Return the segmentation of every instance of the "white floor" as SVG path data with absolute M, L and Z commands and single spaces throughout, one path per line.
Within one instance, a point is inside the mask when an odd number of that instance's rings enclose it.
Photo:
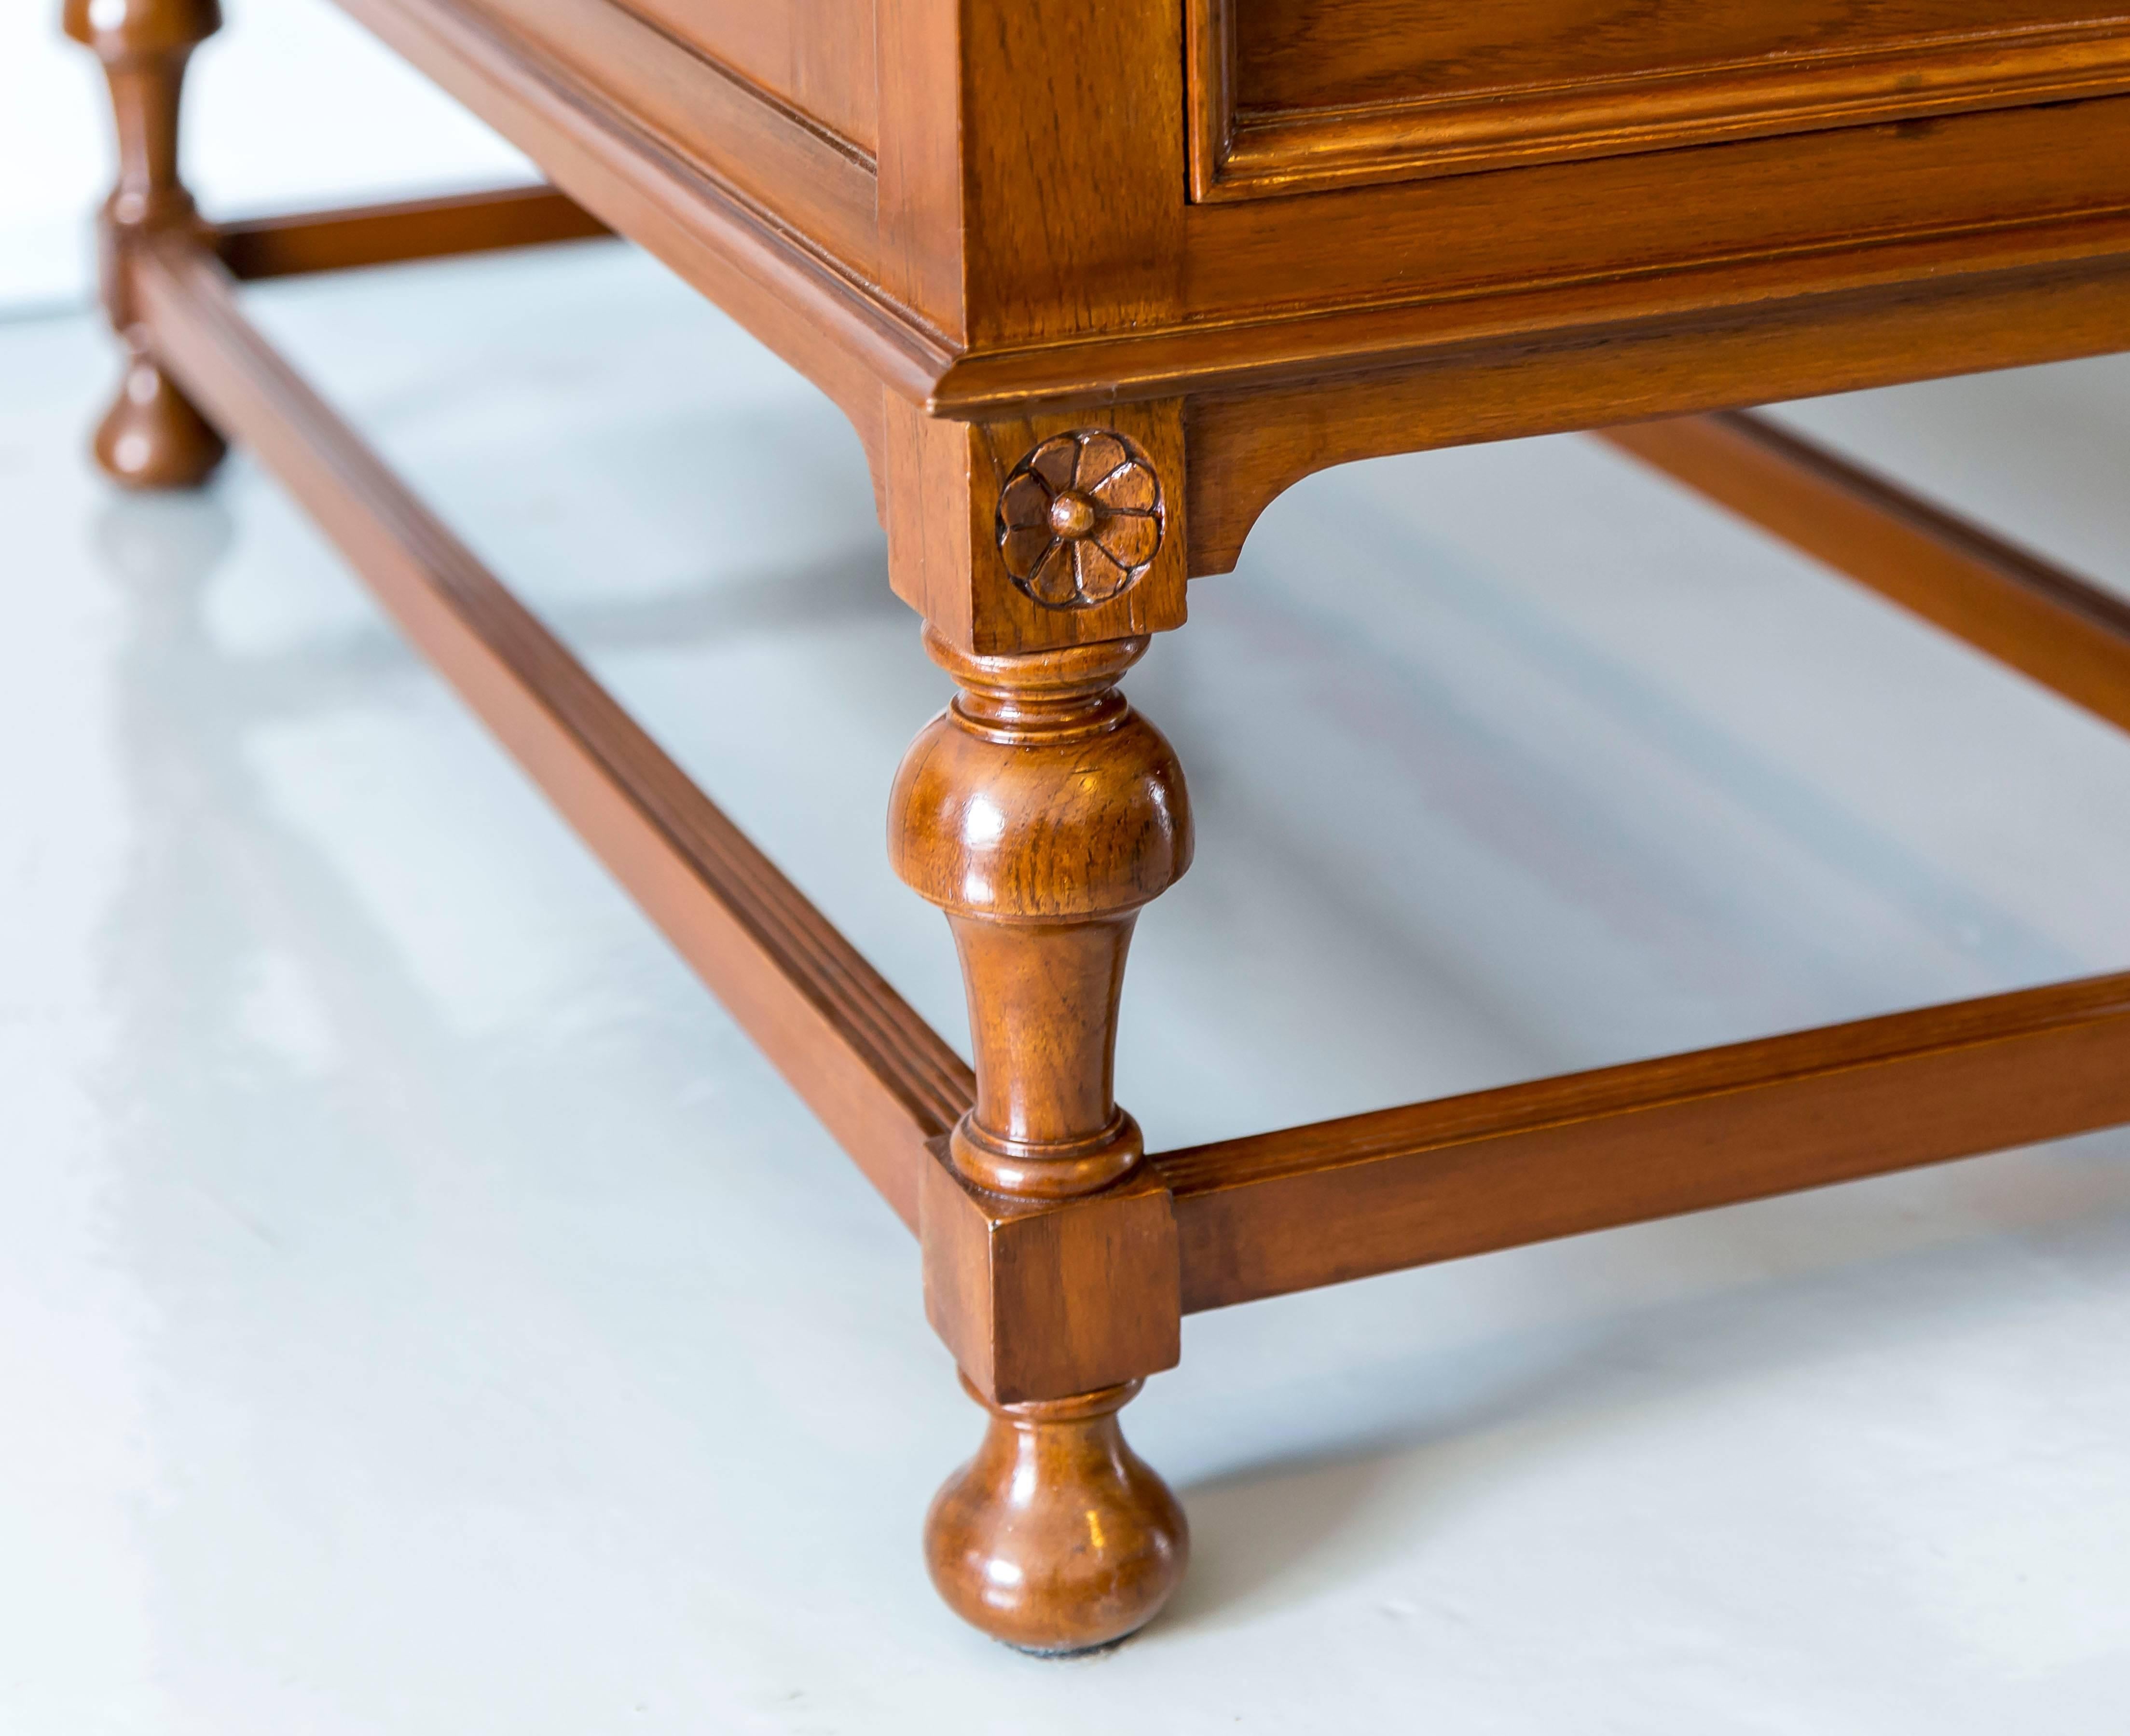
M 225 27 L 200 48 L 189 67 L 182 115 L 185 179 L 206 209 L 222 217 L 258 211 L 310 208 L 537 178 L 528 161 L 327 0 L 219 0 Z M 89 300 L 94 283 L 91 213 L 110 187 L 115 168 L 109 103 L 96 57 L 60 32 L 60 0 L 9 0 L 0 7 L 0 316 Z
M 923 1503 L 978 1429 L 920 1315 L 914 1247 L 805 1112 L 251 465 L 193 500 L 121 499 L 88 473 L 79 440 L 112 373 L 102 335 L 72 318 L 0 328 L 0 1728 L 13 1736 L 97 1733 L 1110 1732 L 2119 1732 L 2130 1713 L 2130 1136 L 2115 1134 L 1200 1317 L 1126 1421 L 1189 1505 L 1196 1561 L 1172 1613 L 1111 1657 L 1031 1662 L 962 1631 L 929 1595 L 915 1544 Z M 1359 465 L 1295 489 L 1129 684 L 1184 754 L 1201 824 L 1198 866 L 1143 922 L 1120 1086 L 1158 1146 L 2130 965 L 2130 743 L 1588 442 L 1567 439 Z M 885 866 L 883 799 L 900 749 L 943 695 L 885 574 L 857 444 L 826 403 L 640 258 L 598 246 L 261 293 L 260 317 L 943 1030 L 963 1030 L 947 936 Z M 2093 571 L 2130 582 L 2130 367 L 2107 362 L 1806 407 L 1795 413 Z

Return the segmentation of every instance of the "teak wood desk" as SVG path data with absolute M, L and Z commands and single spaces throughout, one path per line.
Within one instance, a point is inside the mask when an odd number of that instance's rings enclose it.
M 1116 1422 L 1144 1378 L 1176 1362 L 1183 1313 L 2130 1121 L 2130 974 L 2083 980 L 1152 1156 L 1111 1092 L 1115 1022 L 1134 920 L 1191 862 L 1192 818 L 1177 757 L 1115 685 L 1156 634 L 1184 626 L 1188 581 L 1227 571 L 1265 503 L 1314 470 L 1371 455 L 1581 428 L 1608 436 L 2113 722 L 2130 727 L 2130 607 L 1736 408 L 1741 405 L 2130 347 L 2130 12 L 2091 0 L 340 0 L 342 6 L 540 163 L 552 187 L 217 227 L 198 217 L 176 174 L 178 93 L 188 52 L 218 26 L 215 0 L 66 0 L 65 25 L 107 68 L 122 166 L 103 219 L 106 301 L 130 359 L 95 451 L 113 477 L 141 488 L 200 484 L 233 436 L 281 475 L 394 615 L 753 1035 L 922 1242 L 926 1310 L 991 1419 L 979 1451 L 934 1501 L 924 1534 L 933 1580 L 962 1616 L 1018 1647 L 1064 1652 L 1114 1641 L 1154 1614 L 1185 1570 L 1185 1517 Z M 894 866 L 948 919 L 972 1010 L 973 1066 L 948 1047 L 271 351 L 242 315 L 239 280 L 595 234 L 610 228 L 652 251 L 826 391 L 862 436 L 888 540 L 889 575 L 960 694 L 910 749 L 889 803 Z

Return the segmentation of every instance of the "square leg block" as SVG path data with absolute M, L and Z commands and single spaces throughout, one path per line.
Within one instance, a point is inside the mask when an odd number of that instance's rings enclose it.
M 1058 1398 L 1133 1380 L 1176 1366 L 1180 1357 L 1181 1289 L 1177 1236 L 1171 1194 L 1158 1176 L 1144 1167 L 1102 1193 L 1072 1199 L 1017 1202 L 984 1193 L 967 1185 L 946 1160 L 943 1141 L 936 1143 L 919 1187 L 919 1220 L 927 1316 L 973 1385 L 997 1403 Z

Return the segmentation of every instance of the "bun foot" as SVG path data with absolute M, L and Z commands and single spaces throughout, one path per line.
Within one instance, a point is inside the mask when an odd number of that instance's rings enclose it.
M 198 488 L 211 476 L 227 451 L 225 441 L 152 361 L 137 355 L 129 361 L 117 398 L 96 432 L 93 451 L 101 470 L 121 484 L 141 490 Z
M 1139 1390 L 1137 1381 L 1065 1399 L 992 1405 L 964 1379 L 963 1386 L 991 1414 L 986 1435 L 975 1458 L 943 1487 L 927 1515 L 924 1536 L 928 1567 L 938 1593 L 964 1620 L 1005 1643 L 1032 1653 L 1063 1655 L 1118 1642 L 1153 1619 L 1182 1581 L 1188 1555 L 1188 1529 L 1181 1505 L 1163 1480 L 1125 1444 L 1115 1414 Z

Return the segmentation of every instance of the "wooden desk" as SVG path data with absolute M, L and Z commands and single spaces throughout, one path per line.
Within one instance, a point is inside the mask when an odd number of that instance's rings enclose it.
M 1739 405 L 2130 347 L 2130 14 L 2089 0 L 341 0 L 353 14 L 537 160 L 553 188 L 217 227 L 198 217 L 176 174 L 176 105 L 186 54 L 218 25 L 214 0 L 66 0 L 66 26 L 109 69 L 122 169 L 103 222 L 106 298 L 130 360 L 96 452 L 120 482 L 152 488 L 203 482 L 231 436 L 256 449 L 783 1071 L 923 1242 L 926 1309 L 991 1419 L 977 1457 L 943 1489 L 925 1527 L 934 1581 L 962 1616 L 1016 1646 L 1062 1652 L 1112 1641 L 1150 1618 L 1183 1572 L 1188 1533 L 1173 1495 L 1124 1444 L 1115 1415 L 1144 1378 L 1175 1363 L 1183 1312 L 2130 1121 L 2130 975 L 2071 983 L 1157 1156 L 1110 1092 L 1116 1010 L 1134 920 L 1191 862 L 1191 810 L 1175 754 L 1115 686 L 1153 635 L 1185 625 L 1189 580 L 1228 570 L 1265 503 L 1311 470 L 1365 455 L 1563 430 L 1596 429 L 2121 725 L 2130 725 L 2130 608 L 1735 408 Z M 904 880 L 945 912 L 965 970 L 976 1054 L 954 1054 L 268 347 L 242 317 L 238 279 L 593 234 L 609 227 L 655 254 L 829 393 L 864 440 L 898 593 L 961 693 L 910 749 L 890 799 L 890 851 Z

